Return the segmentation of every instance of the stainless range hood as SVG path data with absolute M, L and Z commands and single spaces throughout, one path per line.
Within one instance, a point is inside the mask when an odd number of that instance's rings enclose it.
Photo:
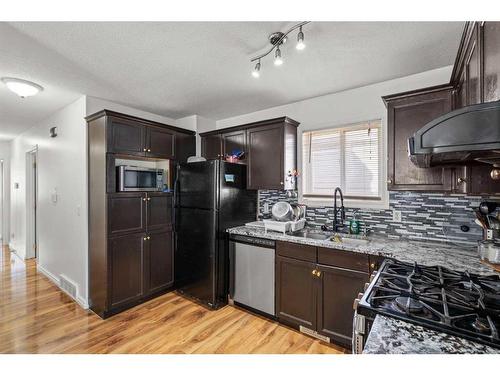
M 461 164 L 471 161 L 478 161 L 496 165 L 500 164 L 500 101 L 469 106 L 450 112 L 435 119 L 424 126 L 408 139 L 408 150 L 410 160 L 419 167 L 426 168 L 434 166 L 449 164 Z

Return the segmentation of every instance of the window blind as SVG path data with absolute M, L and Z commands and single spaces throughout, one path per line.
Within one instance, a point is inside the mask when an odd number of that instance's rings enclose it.
M 326 197 L 333 196 L 334 188 L 340 186 L 346 197 L 365 199 L 379 199 L 380 163 L 380 121 L 374 121 L 347 127 L 303 133 L 303 195 L 311 197 Z

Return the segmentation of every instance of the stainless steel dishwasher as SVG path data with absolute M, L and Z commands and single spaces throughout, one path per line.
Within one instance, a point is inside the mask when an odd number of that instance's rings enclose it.
M 230 235 L 229 257 L 230 259 L 230 302 L 266 315 L 271 317 L 275 317 L 275 241 L 266 239 L 237 235 Z

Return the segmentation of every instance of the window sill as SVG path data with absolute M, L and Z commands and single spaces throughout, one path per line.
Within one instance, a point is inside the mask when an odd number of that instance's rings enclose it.
M 389 209 L 389 204 L 388 197 L 382 197 L 382 200 L 364 200 L 348 199 L 344 199 L 344 205 L 346 208 L 361 209 L 376 209 L 380 210 L 385 209 Z M 333 207 L 334 203 L 333 199 L 317 198 L 305 198 L 301 196 L 299 198 L 299 203 L 311 207 L 319 208 L 320 207 Z

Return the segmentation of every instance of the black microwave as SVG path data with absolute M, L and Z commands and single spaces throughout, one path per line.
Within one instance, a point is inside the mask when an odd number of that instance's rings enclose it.
M 162 191 L 164 187 L 164 171 L 160 169 L 121 165 L 117 167 L 117 187 L 118 191 L 123 192 L 150 191 Z

